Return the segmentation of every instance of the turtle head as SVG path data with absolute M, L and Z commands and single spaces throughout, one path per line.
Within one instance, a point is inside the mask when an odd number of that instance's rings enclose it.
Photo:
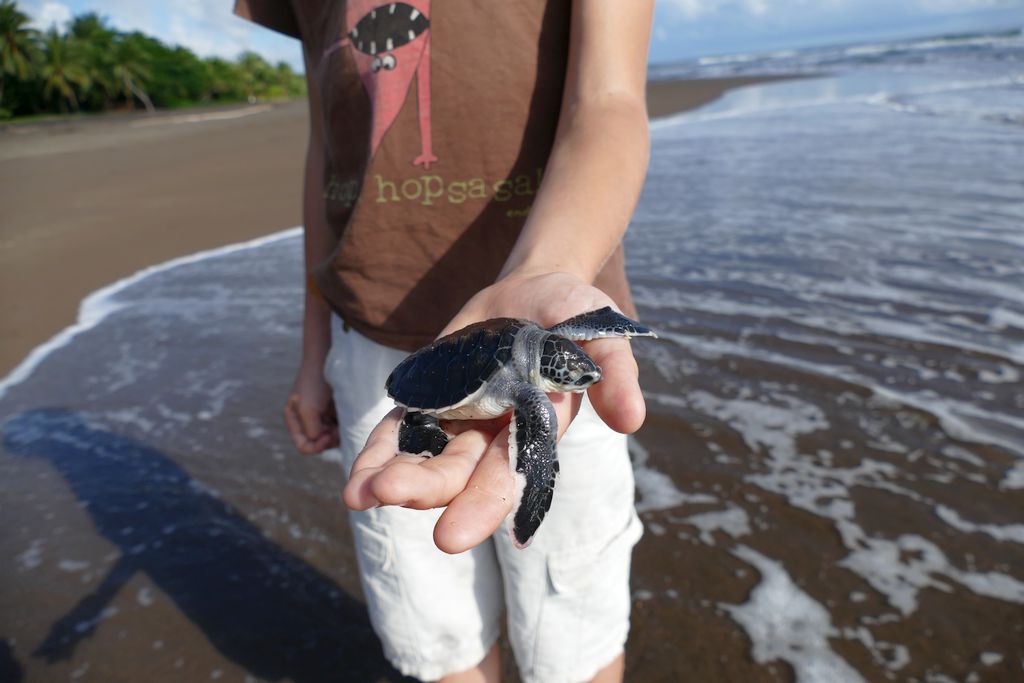
M 545 341 L 542 348 L 539 369 L 541 380 L 540 389 L 550 392 L 582 391 L 601 379 L 602 373 L 601 369 L 579 346 L 569 339 L 552 334 Z

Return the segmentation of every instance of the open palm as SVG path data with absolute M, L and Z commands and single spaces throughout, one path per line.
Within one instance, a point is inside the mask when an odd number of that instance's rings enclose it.
M 508 463 L 509 414 L 495 420 L 446 422 L 446 430 L 456 435 L 438 457 L 396 456 L 397 430 L 403 411 L 397 407 L 378 424 L 355 462 L 344 492 L 345 503 L 355 510 L 381 505 L 399 505 L 419 510 L 448 506 L 434 529 L 434 542 L 445 552 L 458 553 L 475 546 L 493 534 L 512 508 L 513 480 Z M 564 272 L 527 276 L 510 276 L 476 294 L 446 327 L 442 336 L 479 320 L 500 317 L 526 318 L 546 327 L 583 312 L 614 304 L 604 292 Z M 598 415 L 614 430 L 625 433 L 636 431 L 644 420 L 645 408 L 637 377 L 637 366 L 627 339 L 604 339 L 581 343 L 585 350 L 603 368 L 603 379 L 587 391 Z M 578 394 L 549 394 L 557 415 L 559 439 L 579 410 L 581 398 Z

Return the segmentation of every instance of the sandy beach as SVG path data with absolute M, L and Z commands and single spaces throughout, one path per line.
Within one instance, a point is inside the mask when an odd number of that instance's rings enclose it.
M 79 302 L 89 293 L 148 266 L 202 250 L 253 238 L 301 223 L 300 193 L 308 116 L 304 102 L 286 104 L 164 112 L 154 116 L 124 114 L 0 127 L 0 289 L 4 294 L 0 311 L 0 373 L 7 374 L 32 349 L 74 321 Z M 728 89 L 767 79 L 742 77 L 681 82 L 665 81 L 650 83 L 648 106 L 652 116 L 663 116 L 710 102 Z
M 299 223 L 302 161 L 307 130 L 307 113 L 303 103 L 230 109 L 166 112 L 153 117 L 125 115 L 3 127 L 0 131 L 0 291 L 4 292 L 0 324 L 0 372 L 7 373 L 31 349 L 74 321 L 78 304 L 88 293 L 151 265 L 186 254 L 251 238 Z
M 652 153 L 647 181 L 626 239 L 627 269 L 641 316 L 660 336 L 634 345 L 648 408 L 646 426 L 629 440 L 643 537 L 635 549 L 631 580 L 633 616 L 626 654 L 626 681 L 1020 681 L 1024 659 L 1024 421 L 1024 312 L 1017 275 L 1024 257 L 1019 78 L 1005 64 L 1023 64 L 1024 44 L 996 36 L 985 49 L 952 40 L 851 51 L 823 48 L 729 66 L 740 77 L 651 83 Z M 217 246 L 257 240 L 146 273 L 88 300 L 84 324 L 0 394 L 0 681 L 290 681 L 307 683 L 398 681 L 368 623 L 343 503 L 338 454 L 298 458 L 280 420 L 280 406 L 297 364 L 303 254 L 297 225 L 306 109 L 293 103 L 46 122 L 0 128 L 0 375 L 72 321 L 83 296 L 146 267 Z M 695 116 L 670 117 L 756 80 L 747 73 L 821 73 L 832 74 L 736 90 Z M 519 680 L 507 656 L 505 681 Z
M 5 409 L 4 478 L 13 495 L 0 508 L 5 518 L 26 520 L 0 541 L 15 557 L 0 573 L 0 678 L 43 680 L 224 680 L 364 681 L 401 680 L 384 661 L 362 605 L 347 523 L 339 508 L 336 465 L 326 460 L 297 458 L 280 425 L 277 396 L 283 396 L 294 362 L 296 321 L 280 320 L 268 341 L 225 358 L 218 332 L 238 327 L 223 317 L 195 339 L 188 324 L 147 331 L 146 322 L 118 324 L 130 337 L 87 334 L 69 360 L 49 361 L 7 399 L 12 406 L 68 406 L 35 410 Z M 31 349 L 72 323 L 83 296 L 151 265 L 297 225 L 307 113 L 303 102 L 29 124 L 0 128 L 0 289 L 4 292 L 0 322 L 0 373 L 11 371 Z M 109 433 L 79 419 L 79 412 L 113 405 L 82 382 L 81 362 L 105 364 L 100 356 L 141 343 L 151 349 L 162 390 L 154 395 L 151 380 L 110 380 L 121 386 L 115 403 L 134 407 L 116 412 L 128 421 Z M 703 104 L 751 78 L 653 84 L 650 109 L 662 115 Z M 24 447 L 17 433 L 40 420 L 85 447 L 59 452 Z M 230 288 L 239 297 L 226 310 L 252 316 L 265 305 L 246 296 L 266 282 L 257 263 Z M 198 394 L 188 398 L 172 385 L 175 377 L 196 379 Z M 137 378 L 136 362 L 115 360 L 111 372 Z M 183 400 L 179 408 L 161 407 L 155 424 L 148 417 L 153 401 L 174 403 Z M 258 600 L 230 603 L 254 586 L 261 586 Z M 240 382 L 230 378 L 246 377 L 244 395 L 224 401 Z M 252 373 L 251 353 L 263 355 L 258 375 Z M 99 627 L 116 614 L 123 628 Z M 73 396 L 65 396 L 69 376 L 75 375 Z M 235 548 L 225 556 L 215 548 L 222 542 Z M 516 680 L 508 651 L 505 670 Z

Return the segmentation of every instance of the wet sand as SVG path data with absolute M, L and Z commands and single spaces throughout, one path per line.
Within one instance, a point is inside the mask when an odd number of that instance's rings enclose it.
M 7 521 L 0 545 L 7 560 L 0 564 L 0 680 L 184 681 L 207 680 L 375 681 L 401 679 L 384 662 L 363 608 L 347 524 L 338 500 L 336 464 L 295 456 L 279 422 L 277 396 L 284 396 L 294 363 L 298 307 L 292 305 L 293 320 L 275 320 L 278 338 L 225 355 L 219 331 L 245 322 L 181 325 L 158 311 L 132 312 L 77 339 L 74 351 L 54 354 L 31 379 L 3 398 L 4 440 L 0 465 L 0 515 Z M 79 302 L 88 293 L 155 263 L 298 224 L 302 155 L 307 127 L 304 105 L 295 103 L 270 107 L 166 113 L 154 118 L 130 115 L 0 129 L 0 291 L 4 292 L 0 322 L 0 372 L 11 370 L 29 350 L 72 322 Z M 638 680 L 673 680 L 686 664 L 665 650 L 676 617 L 648 614 L 655 604 L 636 601 L 637 619 L 628 667 Z M 750 78 L 653 85 L 650 111 L 660 114 L 702 104 Z M 739 630 L 722 623 L 723 640 L 705 624 L 683 625 L 714 641 L 714 660 L 734 658 L 725 672 L 757 674 Z M 638 560 L 650 576 L 661 576 L 665 560 L 641 548 Z M 264 302 L 244 300 L 227 307 L 222 315 L 258 315 Z M 231 282 L 231 292 L 254 292 L 260 271 L 254 267 L 250 281 Z M 103 369 L 103 382 L 79 381 L 69 390 L 68 378 L 82 379 L 92 365 Z
M 726 90 L 761 83 L 807 77 L 781 75 L 777 76 L 753 76 L 703 79 L 686 81 L 668 80 L 653 80 L 648 82 L 647 93 L 648 114 L 652 118 L 658 118 L 697 108 L 716 99 Z
M 4 292 L 0 312 L 0 372 L 5 374 L 34 347 L 74 321 L 79 302 L 89 293 L 148 266 L 191 253 L 260 236 L 299 223 L 302 169 L 308 117 L 303 103 L 282 105 L 164 113 L 152 118 L 143 115 L 100 117 L 69 122 L 9 126 L 0 130 L 0 291 Z
M 79 302 L 91 292 L 155 263 L 260 236 L 301 223 L 300 191 L 308 118 L 304 103 L 297 103 L 165 112 L 153 117 L 127 114 L 0 126 L 0 331 L 0 374 L 7 374 L 32 349 L 74 321 Z M 652 117 L 690 109 L 712 101 L 728 89 L 770 79 L 743 77 L 686 81 L 662 81 L 650 83 L 648 105 Z

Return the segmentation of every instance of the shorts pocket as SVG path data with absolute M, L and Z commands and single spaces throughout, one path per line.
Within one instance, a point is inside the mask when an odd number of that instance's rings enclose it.
M 593 676 L 624 641 L 629 625 L 630 600 L 629 579 L 632 548 L 642 535 L 642 525 L 634 510 L 630 506 L 625 525 L 610 537 L 605 535 L 597 541 L 574 548 L 550 553 L 546 560 L 549 580 L 548 593 L 543 599 L 535 629 L 516 634 L 523 644 L 528 643 L 532 657 L 520 657 L 520 666 L 526 681 L 585 680 Z
M 356 545 L 360 556 L 360 560 L 365 563 L 364 574 L 386 572 L 391 570 L 394 559 L 394 554 L 391 540 L 388 536 L 364 523 L 358 523 L 356 530 L 360 537 Z
M 548 571 L 551 584 L 557 594 L 570 594 L 586 590 L 591 584 L 595 576 L 601 573 L 606 560 L 613 559 L 620 554 L 628 554 L 641 537 L 643 532 L 643 526 L 635 511 L 631 509 L 627 526 L 602 545 L 592 544 L 553 553 L 548 557 Z

